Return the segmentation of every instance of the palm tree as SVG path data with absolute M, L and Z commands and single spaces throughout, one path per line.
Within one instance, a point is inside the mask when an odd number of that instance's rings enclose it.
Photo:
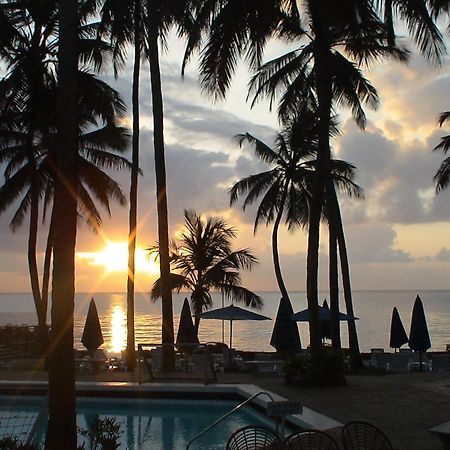
M 433 178 L 436 188 L 436 194 L 447 188 L 450 181 L 450 157 L 446 157 L 440 166 Z M 446 155 L 450 147 L 450 136 L 446 135 L 441 138 L 441 142 L 432 149 L 435 151 L 440 150 Z M 441 127 L 447 122 L 450 121 L 450 110 L 442 113 L 441 114 L 438 122 Z
M 274 149 L 248 133 L 237 136 L 240 146 L 247 142 L 258 158 L 267 164 L 274 165 L 270 170 L 241 179 L 230 190 L 230 205 L 234 204 L 241 195 L 247 194 L 242 207 L 244 211 L 248 206 L 254 203 L 259 197 L 263 196 L 256 213 L 254 232 L 262 221 L 266 221 L 266 226 L 273 222 L 272 239 L 272 256 L 277 283 L 283 298 L 289 299 L 289 295 L 284 282 L 280 265 L 278 246 L 278 231 L 283 215 L 290 227 L 303 223 L 307 220 L 309 199 L 307 193 L 308 185 L 306 181 L 312 172 L 311 164 L 317 151 L 317 136 L 313 124 L 315 120 L 313 113 L 303 113 L 301 119 L 294 120 L 277 135 Z
M 77 50 L 78 22 L 77 2 L 73 0 L 61 0 L 58 4 L 59 32 L 60 42 L 58 50 L 58 121 L 57 125 L 58 135 L 58 151 L 57 155 L 58 175 L 55 186 L 54 213 L 52 300 L 52 329 L 51 350 L 49 360 L 49 381 L 48 385 L 49 413 L 46 450 L 56 450 L 62 448 L 69 450 L 75 450 L 77 442 L 76 423 L 74 355 L 73 352 L 73 319 L 75 284 L 75 255 L 77 211 L 76 191 L 76 162 L 78 150 L 77 137 L 77 82 L 78 54 Z
M 172 293 L 170 285 L 169 231 L 167 203 L 167 193 L 164 136 L 164 118 L 162 88 L 158 46 L 161 40 L 164 44 L 167 32 L 172 25 L 177 25 L 180 33 L 184 32 L 189 23 L 190 13 L 190 2 L 174 0 L 167 1 L 153 0 L 147 0 L 147 40 L 146 51 L 149 63 L 150 71 L 153 118 L 154 151 L 155 165 L 159 252 L 162 307 L 162 324 L 163 364 L 164 370 L 174 370 L 174 338 Z
M 397 17 L 405 24 L 410 36 L 417 45 L 421 53 L 423 54 L 436 65 L 441 65 L 445 51 L 445 44 L 442 36 L 432 17 L 438 17 L 442 12 L 448 13 L 449 9 L 447 1 L 435 0 L 377 0 L 377 5 L 379 12 L 383 15 L 388 31 L 388 41 L 391 46 L 395 46 L 396 40 L 395 28 Z
M 185 210 L 185 230 L 181 235 L 179 247 L 175 245 L 172 254 L 172 262 L 175 273 L 171 273 L 171 285 L 172 289 L 188 288 L 191 292 L 192 309 L 195 316 L 195 327 L 198 334 L 200 319 L 199 314 L 212 307 L 211 290 L 222 291 L 229 298 L 255 308 L 261 308 L 262 300 L 258 295 L 243 287 L 239 270 L 250 270 L 258 261 L 249 249 L 232 250 L 232 239 L 236 237 L 236 230 L 228 225 L 221 219 L 214 217 L 209 217 L 205 220 L 193 210 Z M 161 279 L 157 279 L 153 286 L 151 294 L 151 298 L 155 301 L 161 296 Z M 157 249 L 153 248 L 151 252 Z
M 251 204 L 264 194 L 257 212 L 255 227 L 264 219 L 269 223 L 276 217 L 272 234 L 273 256 L 277 281 L 281 278 L 281 286 L 285 288 L 282 280 L 277 247 L 277 237 L 279 223 L 287 200 L 286 221 L 290 227 L 297 225 L 307 226 L 311 199 L 311 186 L 314 178 L 315 156 L 317 149 L 317 116 L 311 112 L 303 113 L 288 123 L 282 133 L 278 134 L 276 152 L 249 134 L 240 136 L 252 145 L 256 154 L 262 161 L 277 165 L 272 170 L 245 178 L 234 185 L 230 192 L 232 203 L 236 202 L 238 195 L 248 193 L 243 208 Z M 347 162 L 331 159 L 331 175 L 333 182 L 328 185 L 325 196 L 327 200 L 322 216 L 328 221 L 330 232 L 330 284 L 332 313 L 335 317 L 333 328 L 333 343 L 340 349 L 337 317 L 338 305 L 336 241 L 339 238 L 339 245 L 346 303 L 350 302 L 348 309 L 349 314 L 353 314 L 347 257 L 339 205 L 335 191 L 336 187 L 351 197 L 362 197 L 362 191 L 354 182 L 354 167 Z M 352 361 L 357 361 L 360 356 L 356 329 L 353 322 L 351 332 L 349 331 Z M 338 132 L 334 124 L 330 135 L 334 135 Z M 285 185 L 289 186 L 289 195 L 286 196 Z
M 365 123 L 365 115 L 360 102 L 373 106 L 377 104 L 376 91 L 364 77 L 358 65 L 390 55 L 404 60 L 406 54 L 385 44 L 387 33 L 371 8 L 370 2 L 340 2 L 336 6 L 338 13 L 328 3 L 326 8 L 319 2 L 305 2 L 309 27 L 307 31 L 299 27 L 297 34 L 311 40 L 297 50 L 281 57 L 262 66 L 251 82 L 251 88 L 257 97 L 265 93 L 273 97 L 280 89 L 286 89 L 280 104 L 280 112 L 282 120 L 286 120 L 299 103 L 316 103 L 318 107 L 319 121 L 317 162 L 314 182 L 311 188 L 312 195 L 310 207 L 307 266 L 307 287 L 308 307 L 311 313 L 310 328 L 312 353 L 317 354 L 320 349 L 320 335 L 318 327 L 318 285 L 317 287 L 320 219 L 323 206 L 325 189 L 330 175 L 330 139 L 329 134 L 331 113 L 335 105 L 349 106 L 358 125 L 363 128 Z
M 143 29 L 145 25 L 145 20 L 143 16 L 141 0 L 126 1 L 106 0 L 102 4 L 101 14 L 102 28 L 105 27 L 109 34 L 114 48 L 114 58 L 118 63 L 119 68 L 124 61 L 128 44 L 134 44 L 134 58 L 132 92 L 132 120 L 133 124 L 132 147 L 132 165 L 131 169 L 129 219 L 128 250 L 127 299 L 127 350 L 126 354 L 128 370 L 132 371 L 136 365 L 134 317 L 135 287 L 135 256 L 137 233 L 137 204 L 139 161 L 139 140 L 140 132 L 139 109 L 139 91 L 141 56 L 143 45 Z
M 46 294 L 48 277 L 44 276 L 43 288 L 44 299 L 40 291 L 36 252 L 39 209 L 39 186 L 37 162 L 39 155 L 33 154 L 36 148 L 35 141 L 45 134 L 56 121 L 55 111 L 56 107 L 56 53 L 58 49 L 57 18 L 56 2 L 48 0 L 41 2 L 38 6 L 24 1 L 9 3 L 2 8 L 3 18 L 14 32 L 9 34 L 14 45 L 6 46 L 0 56 L 6 65 L 6 74 L 0 82 L 1 112 L 1 120 L 5 130 L 10 129 L 9 135 L 18 130 L 26 130 L 22 136 L 16 136 L 13 140 L 21 139 L 28 163 L 26 175 L 30 181 L 30 188 L 22 213 L 29 207 L 30 215 L 28 250 L 28 260 L 33 297 L 38 318 L 41 345 L 44 349 L 47 333 L 46 318 L 47 305 Z M 102 52 L 109 50 L 103 41 L 90 39 L 96 28 L 95 22 L 88 21 L 94 10 L 91 2 L 84 2 L 79 9 L 80 20 L 79 33 L 79 56 L 83 69 L 78 74 L 78 85 L 88 93 L 79 95 L 86 113 L 99 114 L 107 122 L 123 108 L 123 102 L 118 98 L 108 104 L 108 89 L 105 84 L 89 75 L 84 69 L 91 64 L 99 70 L 103 63 Z M 117 93 L 113 93 L 113 98 L 117 97 Z M 20 216 L 13 220 L 22 220 Z
M 359 65 L 390 55 L 405 59 L 404 53 L 386 45 L 386 29 L 378 19 L 370 1 L 303 1 L 298 5 L 305 23 L 303 27 L 298 20 L 297 2 L 271 2 L 283 15 L 262 13 L 262 7 L 267 2 L 240 2 L 230 0 L 223 2 L 206 2 L 215 6 L 201 16 L 210 33 L 202 54 L 201 63 L 202 81 L 206 90 L 224 97 L 239 56 L 244 54 L 254 67 L 260 62 L 264 44 L 268 36 L 280 35 L 290 39 L 309 39 L 309 43 L 302 46 L 300 64 L 295 66 L 295 73 L 299 75 L 295 87 L 298 93 L 292 102 L 313 103 L 318 105 L 319 122 L 317 163 L 310 207 L 307 267 L 307 293 L 310 316 L 311 350 L 315 360 L 319 355 L 321 347 L 318 307 L 318 291 L 317 280 L 318 272 L 319 228 L 325 188 L 330 172 L 330 147 L 329 136 L 330 122 L 333 106 L 341 104 L 349 104 L 359 123 L 364 124 L 364 116 L 358 96 L 362 96 L 365 102 L 376 103 L 376 93 L 371 89 L 367 90 L 368 84 L 362 83 Z M 186 60 L 190 54 L 191 48 L 199 48 L 202 42 L 200 36 L 188 49 Z

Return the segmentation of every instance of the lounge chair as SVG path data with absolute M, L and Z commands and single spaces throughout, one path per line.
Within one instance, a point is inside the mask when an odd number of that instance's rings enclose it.
M 387 436 L 376 426 L 366 422 L 360 421 L 354 421 L 346 424 L 341 431 L 341 437 L 344 450 L 394 450 Z
M 271 429 L 265 426 L 253 425 L 249 425 L 238 429 L 228 439 L 226 446 L 226 450 L 280 450 L 282 447 L 282 442 L 278 435 Z
M 296 432 L 287 437 L 283 444 L 282 450 L 339 450 L 339 446 L 335 439 L 324 432 L 317 430 L 308 430 L 304 431 Z
M 374 352 L 373 351 L 372 356 L 370 363 L 373 367 L 385 369 L 387 371 L 391 362 L 393 354 L 394 353 L 380 352 Z
M 450 370 L 450 354 L 437 354 L 432 356 L 431 363 L 431 367 L 433 372 L 449 372 Z
M 388 363 L 387 372 L 407 372 L 409 369 L 409 365 L 411 360 L 412 354 L 407 352 L 403 353 L 396 353 L 392 354 L 390 362 Z

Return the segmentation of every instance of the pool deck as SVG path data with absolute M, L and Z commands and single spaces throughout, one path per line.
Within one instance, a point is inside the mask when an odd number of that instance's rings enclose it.
M 450 420 L 450 373 L 415 373 L 393 374 L 384 376 L 366 375 L 347 377 L 347 386 L 332 388 L 300 388 L 285 385 L 282 376 L 271 375 L 255 376 L 245 373 L 227 373 L 220 376 L 219 383 L 206 386 L 201 384 L 157 383 L 153 382 L 144 384 L 144 389 L 152 389 L 156 391 L 166 389 L 187 391 L 191 389 L 204 391 L 217 389 L 229 392 L 231 390 L 246 391 L 248 395 L 264 390 L 286 399 L 299 401 L 304 405 L 303 422 L 314 424 L 314 419 L 306 419 L 308 411 L 318 411 L 320 418 L 331 418 L 329 425 L 325 424 L 322 428 L 332 428 L 336 422 L 345 423 L 352 420 L 364 420 L 379 426 L 390 438 L 396 450 L 438 450 L 444 448 L 436 435 L 429 432 L 430 429 Z M 97 374 L 77 374 L 77 382 L 80 388 L 91 386 L 95 383 L 96 389 L 107 389 L 112 385 L 122 390 L 139 389 L 136 374 L 119 372 L 101 372 Z M 6 371 L 0 371 L 0 385 L 9 385 L 26 384 L 46 381 L 47 375 L 44 371 Z M 339 428 L 330 431 L 335 437 L 339 437 Z

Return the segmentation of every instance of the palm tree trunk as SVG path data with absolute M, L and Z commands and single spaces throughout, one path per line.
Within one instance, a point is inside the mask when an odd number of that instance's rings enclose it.
M 78 58 L 77 45 L 78 17 L 76 0 L 59 0 L 58 5 L 59 33 L 58 68 L 58 94 L 57 113 L 58 121 L 57 174 L 55 186 L 54 209 L 54 257 L 52 283 L 51 338 L 48 384 L 48 398 L 49 408 L 46 450 L 76 450 L 77 444 L 74 356 L 73 347 L 73 321 L 75 286 L 75 257 L 77 214 L 76 182 L 77 138 L 77 71 Z
M 333 350 L 341 350 L 340 328 L 339 323 L 339 298 L 338 275 L 337 239 L 336 234 L 336 228 L 333 222 L 333 212 L 329 210 L 330 217 L 329 218 L 329 280 L 330 298 L 331 320 L 331 337 Z
M 41 356 L 46 350 L 46 337 L 47 333 L 46 314 L 46 309 L 43 308 L 43 304 L 41 296 L 36 252 L 38 227 L 38 212 L 39 198 L 37 192 L 36 181 L 32 178 L 31 185 L 30 224 L 28 242 L 28 262 L 32 293 L 38 320 L 38 331 L 37 346 L 38 352 Z
M 349 265 L 344 230 L 338 200 L 334 186 L 330 193 L 332 202 L 334 203 L 334 218 L 336 226 L 336 232 L 338 243 L 341 266 L 342 279 L 346 309 L 346 313 L 354 317 Z M 353 369 L 363 368 L 363 363 L 360 351 L 355 320 L 347 321 L 348 327 L 350 358 L 350 364 Z
M 41 294 L 43 308 L 45 309 L 45 315 L 47 315 L 49 290 L 50 276 L 51 262 L 53 247 L 53 223 L 54 221 L 53 214 L 54 209 L 52 209 L 52 213 L 48 233 L 45 253 L 44 260 L 43 277 L 42 282 L 42 296 Z
M 141 9 L 140 0 L 134 0 L 134 61 L 132 95 L 133 123 L 132 154 L 132 161 L 130 191 L 129 227 L 128 248 L 128 266 L 127 289 L 127 366 L 129 371 L 135 370 L 136 362 L 134 321 L 135 300 L 134 298 L 135 290 L 135 255 L 137 228 L 137 196 L 139 165 L 139 139 L 140 133 L 139 110 L 139 90 L 140 70 L 141 48 Z
M 318 268 L 319 256 L 320 222 L 324 197 L 324 191 L 329 175 L 330 148 L 329 141 L 330 114 L 331 110 L 332 90 L 331 78 L 328 74 L 327 59 L 328 52 L 326 46 L 318 43 L 315 50 L 315 70 L 316 88 L 319 106 L 318 148 L 315 174 L 313 182 L 309 221 L 307 260 L 307 297 L 310 316 L 310 343 L 313 360 L 317 360 L 321 352 L 321 345 L 318 300 Z M 312 13 L 315 8 L 311 7 Z
M 289 296 L 282 275 L 279 257 L 278 244 L 278 231 L 279 227 L 283 214 L 284 204 L 286 200 L 288 187 L 288 180 L 285 183 L 284 189 L 280 203 L 280 207 L 275 220 L 272 233 L 272 252 L 274 267 L 276 278 L 282 297 L 288 300 Z
M 162 309 L 162 342 L 164 350 L 163 355 L 163 368 L 167 371 L 174 371 L 174 336 L 172 295 L 170 285 L 170 271 L 168 225 L 167 197 L 163 123 L 163 105 L 158 46 L 158 28 L 154 17 L 157 13 L 152 10 L 152 1 L 148 1 L 149 11 L 149 57 L 153 110 L 154 138 L 154 148 L 156 183 L 158 223 L 158 232 Z

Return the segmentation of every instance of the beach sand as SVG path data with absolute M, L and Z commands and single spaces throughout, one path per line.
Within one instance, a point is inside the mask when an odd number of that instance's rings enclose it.
M 255 376 L 247 373 L 227 373 L 220 375 L 219 383 L 255 384 L 264 389 L 272 391 L 288 399 L 295 399 L 301 401 L 303 405 L 343 423 L 353 420 L 362 420 L 370 422 L 381 428 L 391 440 L 396 450 L 438 450 L 444 448 L 439 439 L 430 433 L 429 429 L 444 422 L 450 421 L 450 373 L 421 373 L 420 372 L 384 375 L 357 375 L 347 376 L 347 386 L 328 388 L 299 388 L 285 385 L 283 377 L 270 375 Z M 137 381 L 137 374 L 122 372 L 100 372 L 96 374 L 77 374 L 77 381 Z M 41 370 L 34 371 L 30 370 L 22 371 L 0 370 L 0 380 L 46 380 L 47 373 Z M 339 438 L 339 429 L 330 433 Z

